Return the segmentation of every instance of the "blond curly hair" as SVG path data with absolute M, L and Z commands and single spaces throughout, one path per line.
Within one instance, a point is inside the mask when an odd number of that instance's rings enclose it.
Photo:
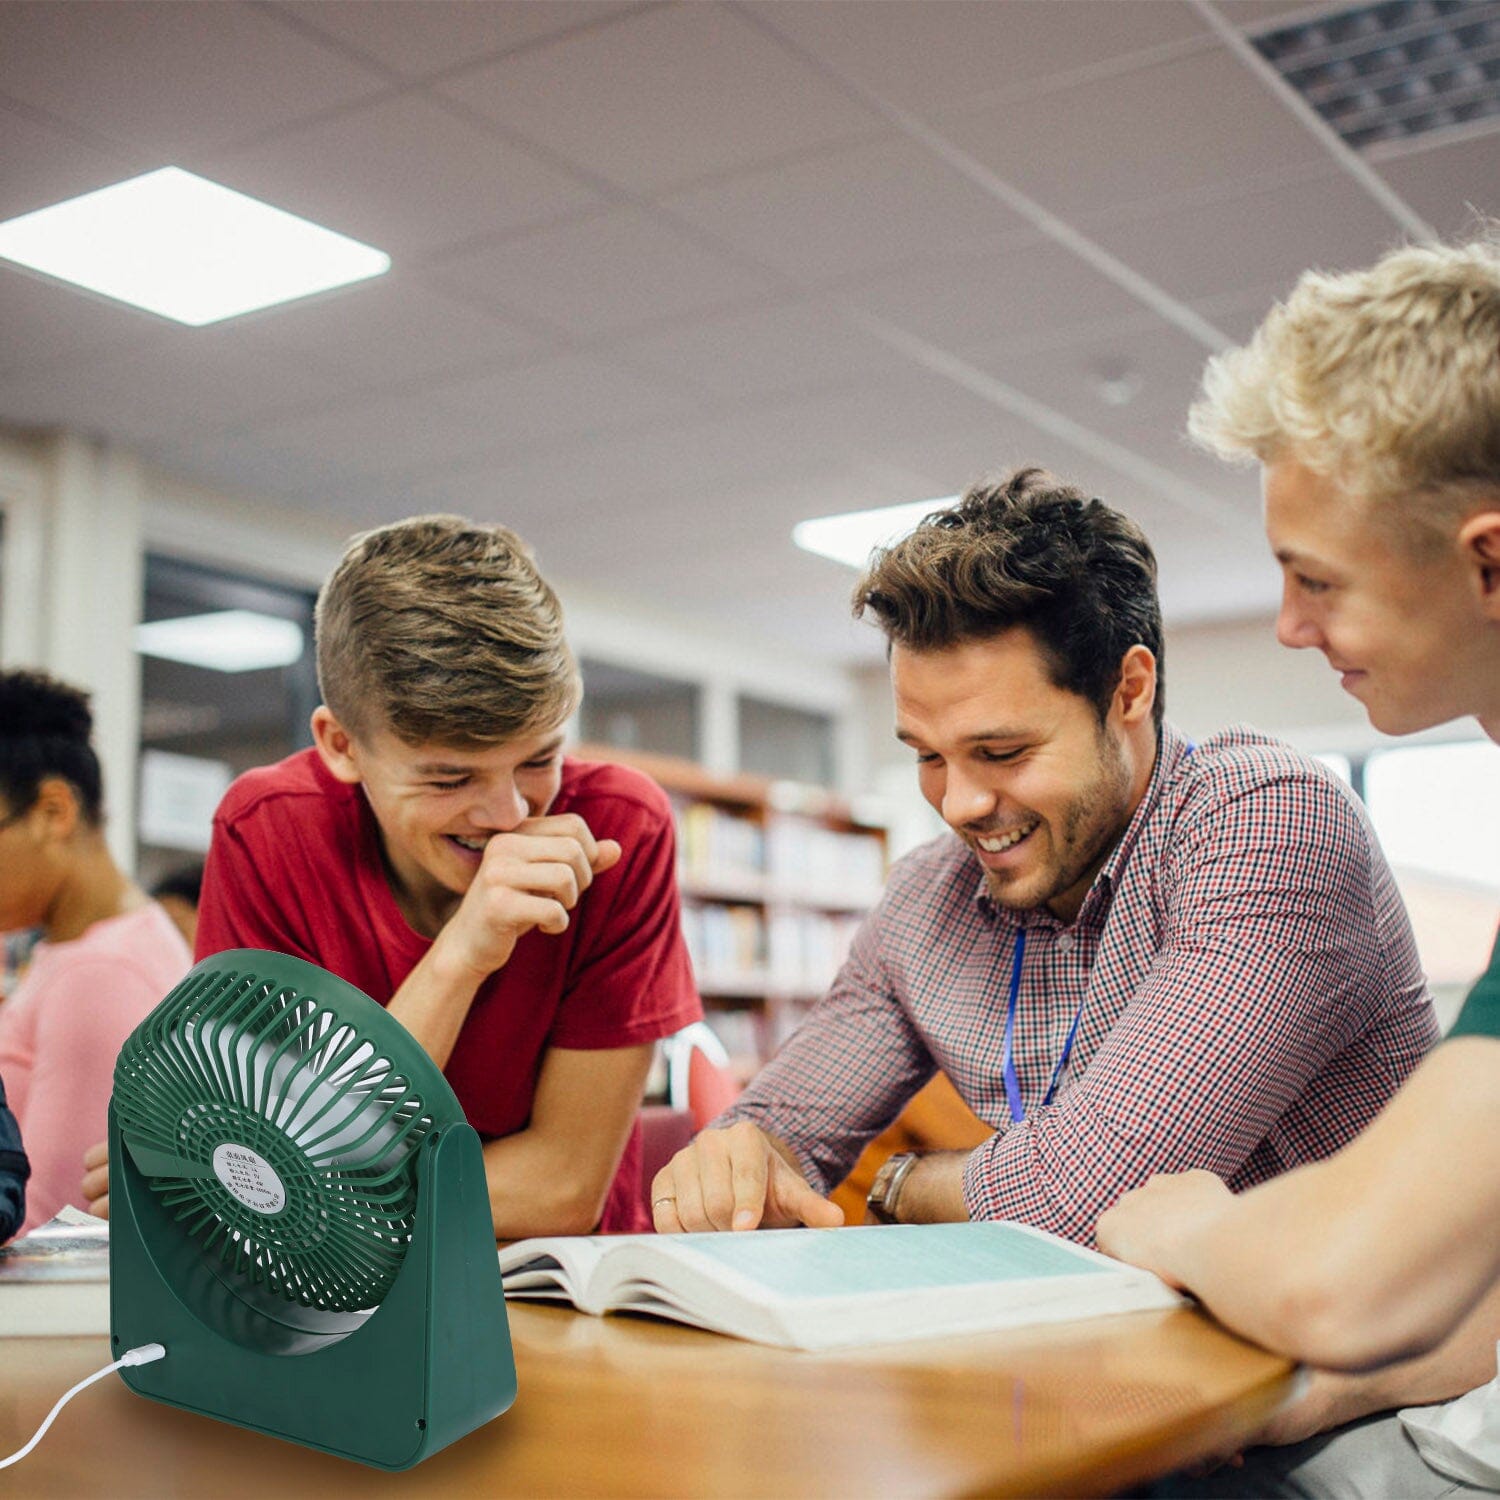
M 1199 444 L 1227 460 L 1295 461 L 1334 480 L 1342 491 L 1410 534 L 1443 532 L 1480 502 L 1500 495 L 1500 224 L 1490 223 L 1476 237 L 1460 244 L 1403 247 L 1388 253 L 1367 270 L 1337 274 L 1309 270 L 1246 344 L 1212 358 L 1204 371 L 1201 394 L 1189 413 L 1189 433 Z

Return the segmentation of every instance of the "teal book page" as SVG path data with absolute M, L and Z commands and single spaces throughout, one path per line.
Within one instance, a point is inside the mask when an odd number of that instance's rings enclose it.
M 780 1296 L 805 1299 L 876 1294 L 918 1289 L 1118 1273 L 1127 1268 L 1102 1264 L 1085 1252 L 1062 1242 L 1040 1238 L 1015 1226 L 1001 1223 L 959 1223 L 822 1230 L 801 1229 L 681 1236 L 676 1243 L 709 1260 L 731 1268 Z

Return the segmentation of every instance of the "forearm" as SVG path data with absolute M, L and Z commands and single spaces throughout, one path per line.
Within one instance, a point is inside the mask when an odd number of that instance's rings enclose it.
M 1157 1246 L 1147 1263 L 1198 1295 L 1223 1322 L 1258 1342 L 1326 1367 L 1356 1369 L 1423 1352 L 1445 1336 L 1500 1274 L 1500 1250 L 1492 1228 L 1500 1209 L 1500 1099 L 1494 1085 L 1500 1042 L 1474 1039 L 1440 1047 L 1366 1132 L 1337 1156 L 1278 1178 L 1203 1214 L 1166 1222 L 1150 1233 Z
M 486 1174 L 496 1238 L 509 1239 L 545 1235 L 588 1234 L 598 1227 L 614 1174 L 599 1175 L 581 1172 L 566 1143 L 530 1129 L 489 1142 L 484 1149 Z
M 653 1047 L 644 1043 L 623 1048 L 588 1050 L 551 1048 L 544 1059 L 527 1128 L 487 1143 L 485 1151 L 486 1172 L 496 1236 L 504 1238 L 550 1234 L 585 1234 L 597 1228 L 637 1116 Z
M 456 965 L 449 959 L 440 935 L 424 957 L 411 971 L 392 997 L 387 1007 L 390 1014 L 401 1023 L 441 1069 L 446 1065 L 484 976 Z
M 1446 1341 L 1427 1354 L 1363 1374 L 1318 1372 L 1317 1381 L 1324 1391 L 1318 1431 L 1354 1421 L 1373 1413 L 1451 1400 L 1496 1377 L 1496 1343 L 1500 1336 L 1500 1283 L 1496 1284 Z

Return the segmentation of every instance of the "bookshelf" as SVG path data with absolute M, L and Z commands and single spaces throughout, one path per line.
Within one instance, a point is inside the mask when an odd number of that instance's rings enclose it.
M 886 834 L 882 827 L 856 821 L 845 801 L 826 790 L 749 774 L 719 777 L 686 758 L 584 743 L 572 751 L 577 757 L 627 764 L 652 777 L 671 797 L 677 824 L 678 873 L 684 931 L 708 1022 L 723 1041 L 737 1072 L 748 1078 L 773 1054 L 832 981 L 861 918 L 880 896 L 885 874 Z

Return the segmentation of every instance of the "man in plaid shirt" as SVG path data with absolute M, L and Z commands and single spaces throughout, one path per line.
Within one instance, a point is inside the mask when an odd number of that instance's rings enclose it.
M 830 993 L 735 1105 L 657 1175 L 651 1196 L 658 1231 L 839 1224 L 842 1212 L 823 1197 L 939 1067 L 996 1135 L 975 1150 L 892 1159 L 870 1193 L 873 1216 L 895 1222 L 1011 1217 L 1087 1243 L 1100 1212 L 1155 1171 L 1208 1168 L 1239 1189 L 1334 1152 L 1366 1126 L 1439 1035 L 1406 914 L 1360 803 L 1328 770 L 1285 745 L 1248 730 L 1227 730 L 1194 747 L 1162 719 L 1161 629 L 1154 554 L 1133 522 L 1035 468 L 970 493 L 875 558 L 855 593 L 856 613 L 872 612 L 888 637 L 898 736 L 915 751 L 923 793 L 953 830 L 899 862 Z

